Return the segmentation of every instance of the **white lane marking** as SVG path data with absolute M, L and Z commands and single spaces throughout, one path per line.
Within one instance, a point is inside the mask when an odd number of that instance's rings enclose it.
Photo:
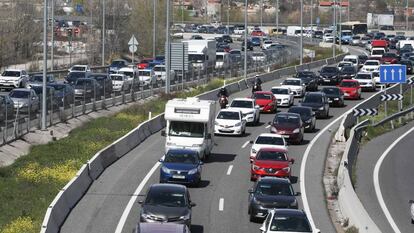
M 379 172 L 382 164 L 384 160 L 392 149 L 404 138 L 413 131 L 414 131 L 414 127 L 410 129 L 410 130 L 406 132 L 391 144 L 381 156 L 379 160 L 377 162 L 374 169 L 373 175 L 373 179 L 375 191 L 378 200 L 382 210 L 384 213 L 394 232 L 397 233 L 401 233 L 386 205 L 380 188 L 379 177 Z
M 230 175 L 232 171 L 233 167 L 233 165 L 229 165 L 227 172 L 227 175 Z
M 123 228 L 133 206 L 138 196 L 141 192 L 150 178 L 153 174 L 158 168 L 160 164 L 160 162 L 157 162 L 151 169 L 141 182 L 135 191 L 133 195 L 129 201 L 120 219 L 116 228 L 115 233 L 122 233 Z
M 224 198 L 220 198 L 219 201 L 219 211 L 223 211 L 224 209 Z
M 244 148 L 251 142 L 247 141 L 242 145 L 242 148 Z
M 265 128 L 267 129 L 271 127 L 271 125 L 267 125 Z
M 321 130 L 312 140 L 307 147 L 302 159 L 300 170 L 300 179 L 299 177 L 300 186 L 302 201 L 304 209 L 307 214 L 308 219 L 313 229 L 317 228 L 315 225 L 312 215 L 307 197 L 306 190 L 305 179 L 306 181 L 305 173 L 306 165 L 311 149 L 316 142 L 322 134 L 324 134 L 326 131 L 332 129 L 330 128 L 349 113 L 353 111 L 353 109 L 358 107 L 360 105 L 374 97 L 376 93 L 375 94 L 369 97 L 369 98 L 358 104 L 349 110 L 344 113 Z

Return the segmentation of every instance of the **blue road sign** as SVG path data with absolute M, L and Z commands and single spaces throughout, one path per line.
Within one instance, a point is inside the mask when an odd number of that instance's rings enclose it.
M 406 66 L 404 65 L 381 65 L 379 70 L 380 74 L 380 83 L 406 83 Z

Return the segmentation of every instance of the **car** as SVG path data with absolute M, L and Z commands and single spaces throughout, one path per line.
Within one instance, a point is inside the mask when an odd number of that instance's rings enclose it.
M 287 142 L 298 144 L 302 143 L 304 136 L 304 125 L 299 114 L 293 113 L 292 113 L 281 112 L 276 114 L 272 122 L 269 122 L 270 128 L 270 133 L 273 133 L 278 134 L 283 136 Z
M 51 108 L 56 109 L 59 105 L 59 101 L 57 95 L 55 94 L 55 90 L 54 88 L 50 86 L 46 86 L 46 107 L 49 111 Z M 43 95 L 43 86 L 41 85 L 33 85 L 32 84 L 31 89 L 35 91 L 36 94 L 39 98 L 39 102 L 42 103 Z
M 9 97 L 10 97 L 14 104 L 14 108 L 16 112 L 16 114 L 23 113 L 35 113 L 39 110 L 40 106 L 40 103 L 39 98 L 36 94 L 34 90 L 27 88 L 15 88 L 9 93 Z
M 401 54 L 401 60 L 407 60 L 409 57 L 414 56 L 414 52 L 407 52 L 403 53 L 399 53 Z
M 298 209 L 298 202 L 296 198 L 300 193 L 295 192 L 289 179 L 280 178 L 276 177 L 262 177 L 248 190 L 249 196 L 249 202 L 248 213 L 250 216 L 250 221 L 254 221 L 259 218 L 262 219 L 266 218 L 268 212 L 272 209 L 288 208 L 293 209 Z
M 236 98 L 234 99 L 233 99 L 229 106 L 229 109 L 240 110 L 243 114 L 243 119 L 246 120 L 246 123 L 250 123 L 257 124 L 260 122 L 260 109 L 259 105 L 257 105 L 254 99 L 248 98 Z
M 354 80 L 358 81 L 362 90 L 376 91 L 376 83 L 374 78 L 372 72 L 360 72 L 355 76 Z
M 128 62 L 126 60 L 122 59 L 115 59 L 115 61 L 114 59 L 109 67 L 109 73 L 117 73 L 119 69 L 120 69 L 124 67 L 128 66 Z
M 333 43 L 334 37 L 332 34 L 327 33 L 325 34 L 324 34 L 322 39 L 323 41 L 324 42 L 329 43 Z
M 370 37 L 364 36 L 362 37 L 361 37 L 359 45 L 361 47 L 366 47 L 366 46 L 369 42 L 371 39 Z
M 368 59 L 368 56 L 364 54 L 360 54 L 359 56 L 358 54 L 359 64 L 362 68 L 362 66 Z
M 265 36 L 265 33 L 259 29 L 255 29 L 251 32 L 251 36 L 257 36 L 261 37 Z
M 312 71 L 308 71 L 304 70 L 306 71 L 299 71 L 296 73 L 295 78 L 303 79 L 301 80 L 304 82 L 306 89 L 306 91 L 317 91 L 318 89 L 319 77 Z
M 291 209 L 273 209 L 269 211 L 267 216 L 260 228 L 261 233 L 283 233 L 287 232 L 296 233 L 320 233 L 320 229 L 312 229 L 312 226 L 310 224 L 305 212 L 303 210 Z
M 397 64 L 399 62 L 399 58 L 397 54 L 393 53 L 384 53 L 381 59 L 381 63 L 386 64 Z
M 403 60 L 399 62 L 399 64 L 404 65 L 406 66 L 406 70 L 407 74 L 412 74 L 414 73 L 413 70 L 413 62 L 408 60 Z
M 340 72 L 344 67 L 354 66 L 353 65 L 353 63 L 346 61 L 342 61 L 338 63 L 337 66 Z
M 74 65 L 67 71 L 72 72 L 91 72 L 91 70 L 89 66 L 90 65 Z
M 343 107 L 345 104 L 344 97 L 344 93 L 337 87 L 325 87 L 323 88 L 322 88 L 321 92 L 325 93 L 326 97 L 327 96 L 330 106 L 334 106 Z
M 379 71 L 380 63 L 381 65 L 380 61 L 376 60 L 367 60 L 364 64 L 362 68 L 361 67 L 361 72 L 368 72 Z
M 43 83 L 43 74 L 33 74 L 35 75 L 31 75 L 28 82 L 28 87 L 30 87 L 32 85 L 42 85 Z M 47 76 L 46 74 L 46 84 L 48 85 L 56 82 L 53 75 L 48 74 Z
M 23 88 L 27 87 L 27 84 L 29 80 L 28 72 L 27 74 L 26 70 L 20 69 L 6 69 L 1 73 L 0 78 L 0 88 L 7 89 L 19 88 Z
M 160 223 L 155 222 L 153 223 L 138 223 L 133 233 L 190 233 L 190 230 L 188 226 L 184 224 L 168 223 L 164 223 L 160 222 Z
M 371 57 L 377 57 L 381 59 L 383 55 L 384 54 L 386 53 L 386 49 L 381 47 L 373 47 L 371 50 Z
M 145 58 L 143 59 L 139 62 L 137 66 L 139 70 L 140 69 L 144 69 L 148 67 L 149 63 L 153 61 L 155 59 L 151 58 Z
M 337 85 L 341 80 L 339 76 L 340 73 L 338 68 L 334 66 L 325 66 L 319 71 L 321 83 L 319 84 L 326 85 Z
M 346 80 L 342 80 L 340 84 L 338 86 L 340 89 L 344 94 L 344 99 L 354 99 L 358 100 L 361 99 L 361 88 L 359 82 L 355 80 L 351 79 L 344 79 Z
M 361 36 L 353 36 L 350 44 L 353 46 L 359 46 L 361 38 Z
M 165 83 L 167 74 L 166 70 L 166 66 L 162 64 L 163 65 L 157 65 L 153 67 L 154 74 L 156 77 L 156 82 L 160 84 Z M 174 70 L 170 70 L 170 82 L 171 84 L 175 82 L 175 72 Z
M 14 103 L 13 101 L 8 94 L 1 94 L 0 97 L 0 121 L 2 122 L 7 121 L 14 118 Z
M 299 114 L 304 125 L 305 131 L 309 132 L 313 132 L 315 130 L 316 124 L 316 115 L 314 111 L 313 111 L 311 107 L 299 106 L 294 106 L 290 108 L 289 107 L 288 113 L 295 113 Z
M 316 117 L 319 118 L 329 118 L 329 102 L 327 96 L 322 92 L 314 92 L 312 93 L 308 93 L 306 94 L 301 102 L 301 106 L 310 107 L 311 107 L 314 112 L 316 113 Z
M 192 208 L 196 205 L 191 200 L 189 192 L 186 186 L 178 184 L 152 184 L 149 188 L 145 196 L 145 201 L 138 201 L 141 205 L 140 216 L 140 222 L 161 222 L 166 223 L 170 222 L 178 224 L 184 224 L 188 227 L 191 227 Z
M 112 88 L 114 92 L 127 91 L 129 91 L 132 85 L 132 78 L 129 77 L 123 74 L 110 74 L 110 77 L 112 81 Z
M 255 47 L 257 47 L 261 46 L 261 38 L 259 37 L 251 37 L 250 42 L 251 40 L 252 45 Z
M 262 44 L 262 49 L 265 50 L 269 48 L 274 42 L 271 40 L 264 40 Z
M 187 184 L 195 186 L 199 185 L 201 181 L 201 177 L 202 169 L 203 162 L 200 160 L 198 152 L 193 150 L 187 149 L 170 149 L 164 156 L 160 161 L 161 165 L 160 170 L 160 183 L 174 183 Z
M 255 101 L 257 105 L 259 105 L 261 113 L 262 112 L 269 112 L 273 113 L 277 111 L 277 102 L 272 92 L 268 91 L 257 91 L 253 93 L 252 97 Z
M 252 42 L 250 41 L 252 40 L 247 40 L 247 50 L 253 51 L 254 47 Z M 241 50 L 244 51 L 245 47 L 245 43 L 243 39 L 241 46 Z
M 52 87 L 55 89 L 55 92 L 54 92 L 58 102 L 59 106 L 69 106 L 69 105 L 74 103 L 74 90 L 72 86 L 68 84 L 64 83 L 53 83 L 48 85 Z
M 242 51 L 238 49 L 232 49 L 231 51 L 230 49 L 229 55 L 230 53 L 230 58 L 232 62 L 237 63 L 241 62 L 243 59 L 242 55 Z
M 252 145 L 250 153 L 250 160 L 252 160 L 255 158 L 258 151 L 263 148 L 280 148 L 288 150 L 287 149 L 287 144 L 283 136 L 282 136 L 278 134 L 266 133 L 262 133 L 253 141 L 249 141 L 250 145 L 251 143 Z
M 157 78 L 154 73 L 154 70 L 149 68 L 145 68 L 147 69 L 142 69 L 138 70 L 138 74 L 139 80 L 140 85 L 144 86 L 148 86 L 153 85 L 157 83 Z
M 109 97 L 113 91 L 113 87 L 112 80 L 109 76 L 108 74 L 102 73 L 93 73 L 88 76 L 88 78 L 90 78 L 95 79 L 98 83 L 100 88 L 99 91 L 99 96 L 102 96 Z
M 295 98 L 296 97 L 303 97 L 306 92 L 306 86 L 303 80 L 302 79 L 294 78 L 286 78 L 281 84 L 282 87 L 289 88 L 292 92 Z
M 88 72 L 78 72 L 72 71 L 74 72 L 70 72 L 65 78 L 65 82 L 71 85 L 73 85 L 75 84 L 77 79 L 84 78 L 86 78 L 90 75 L 89 74 Z
M 271 91 L 275 97 L 276 98 L 277 106 L 282 106 L 289 107 L 293 105 L 294 103 L 294 96 L 290 89 L 291 88 L 285 87 L 276 86 L 271 88 Z
M 359 69 L 359 57 L 356 55 L 346 55 L 343 59 L 344 62 L 351 62 L 355 68 L 355 69 Z
M 294 160 L 288 157 L 288 150 L 280 148 L 270 148 L 264 147 L 259 150 L 256 155 L 251 162 L 251 173 L 250 180 L 255 181 L 261 177 L 268 176 L 272 176 L 284 178 L 291 178 L 291 171 L 290 164 L 294 164 Z
M 253 52 L 251 56 L 252 56 L 252 60 L 255 62 L 265 62 L 267 60 L 266 55 L 265 53 L 261 52 Z
M 101 88 L 96 80 L 91 78 L 81 78 L 76 80 L 76 82 L 74 86 L 74 92 L 75 98 L 87 100 L 99 97 L 100 89 Z
M 217 115 L 215 121 L 214 132 L 215 134 L 228 135 L 237 135 L 241 136 L 245 134 L 246 128 L 246 121 L 247 120 L 243 119 L 243 113 L 239 110 L 235 110 L 230 108 L 228 109 L 221 109 L 219 113 Z
M 224 42 L 229 43 L 233 43 L 233 40 L 230 35 L 223 35 L 222 38 Z
M 349 79 L 354 78 L 357 72 L 357 69 L 353 66 L 346 66 L 342 68 L 339 74 L 340 79 Z

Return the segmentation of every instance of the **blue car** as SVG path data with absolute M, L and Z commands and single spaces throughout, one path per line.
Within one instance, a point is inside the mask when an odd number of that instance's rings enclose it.
M 193 150 L 185 149 L 170 149 L 166 154 L 164 158 L 159 161 L 162 163 L 160 170 L 160 183 L 172 183 L 187 184 L 196 186 L 200 183 L 201 179 L 202 168 L 203 162 L 199 158 L 198 152 Z
M 251 40 L 252 45 L 256 47 L 261 46 L 261 39 L 258 37 L 252 37 Z

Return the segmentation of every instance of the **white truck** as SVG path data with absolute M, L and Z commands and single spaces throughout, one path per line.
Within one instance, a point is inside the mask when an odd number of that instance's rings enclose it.
M 139 83 L 144 86 L 151 85 L 155 84 L 156 82 L 156 77 L 153 69 L 139 69 L 138 71 Z
M 156 77 L 156 81 L 159 83 L 163 83 L 165 82 L 167 73 L 166 72 L 166 66 L 164 65 L 155 65 L 153 69 L 155 77 Z M 170 72 L 170 83 L 174 83 L 175 81 L 175 72 L 176 71 L 172 70 Z
M 301 27 L 299 26 L 288 26 L 287 29 L 287 36 L 299 36 L 301 32 Z
M 209 68 L 213 68 L 215 67 L 216 57 L 216 41 L 214 40 L 189 40 L 185 41 L 182 41 L 187 43 L 188 45 L 188 52 L 189 60 L 192 64 L 193 67 L 195 67 L 203 69 Z
M 176 98 L 168 101 L 165 108 L 166 129 L 160 133 L 166 137 L 165 148 L 166 153 L 170 149 L 191 149 L 197 151 L 199 154 L 200 159 L 206 159 L 211 153 L 214 143 L 214 126 L 216 106 L 216 101 L 202 100 L 193 97 L 193 98 L 182 99 Z
M 0 78 L 0 88 L 10 89 L 19 88 L 24 88 L 26 87 L 29 80 L 29 78 L 28 74 L 25 70 L 19 69 L 7 69 L 1 73 Z
M 225 68 L 229 67 L 230 62 L 230 57 L 229 53 L 225 52 L 216 52 L 216 61 L 215 68 Z
M 398 50 L 399 49 L 401 49 L 405 46 L 403 45 L 412 45 L 410 46 L 414 48 L 414 40 L 401 40 L 399 41 L 398 41 L 396 46 Z

